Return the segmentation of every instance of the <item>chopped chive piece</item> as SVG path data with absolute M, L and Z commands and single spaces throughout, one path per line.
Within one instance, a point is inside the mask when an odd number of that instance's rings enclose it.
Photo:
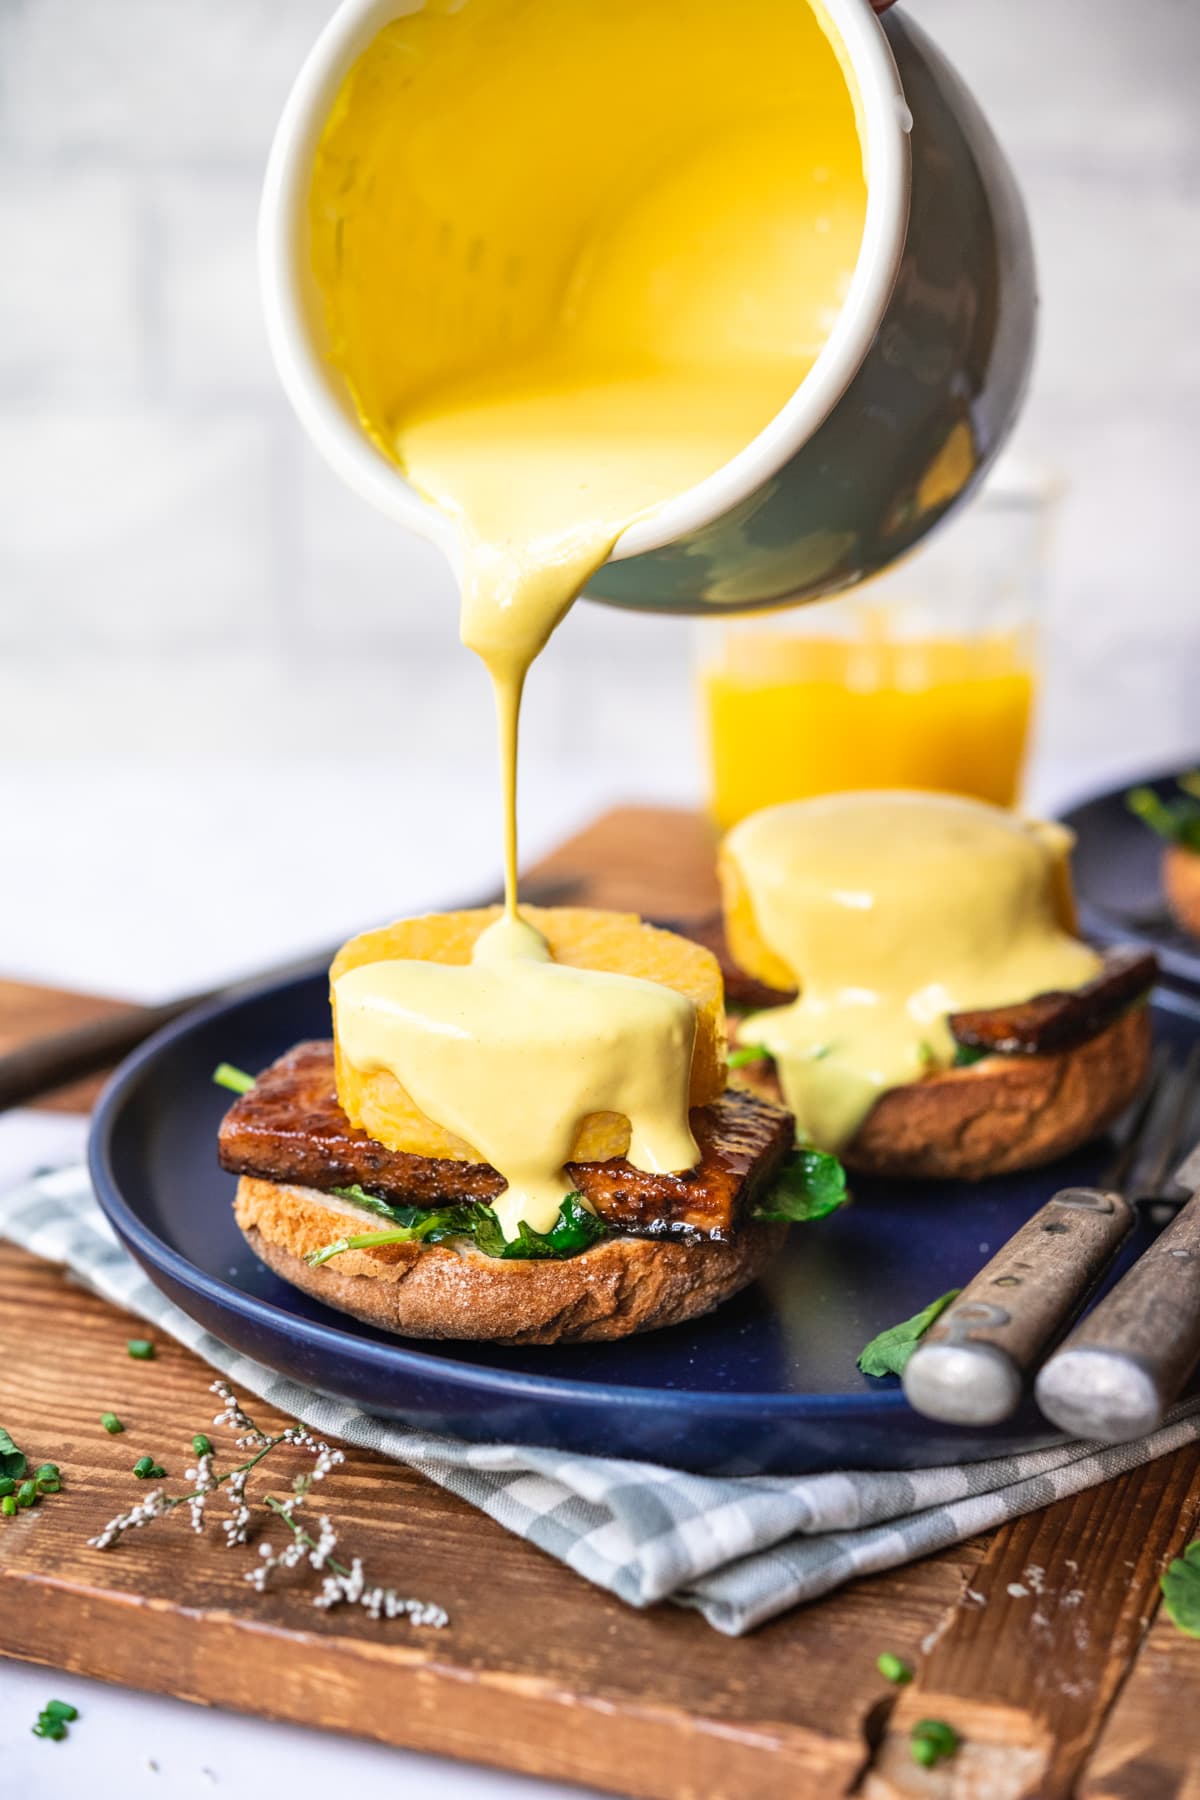
M 51 1477 L 38 1477 L 35 1484 L 38 1495 L 54 1494 L 61 1491 L 62 1486 L 61 1479 L 57 1476 Z
M 79 1718 L 78 1710 L 73 1704 L 52 1698 L 43 1709 L 41 1717 L 60 1721 L 73 1722 Z
M 727 1058 L 728 1068 L 736 1069 L 769 1059 L 772 1053 L 766 1046 L 760 1044 L 735 1047 L 729 1053 Z
M 11 1494 L 6 1494 L 0 1500 L 0 1515 L 11 1517 L 17 1512 L 17 1503 L 15 1497 Z
M 913 1726 L 910 1742 L 911 1753 L 914 1760 L 924 1767 L 931 1767 L 941 1760 L 953 1757 L 959 1746 L 959 1736 L 950 1725 L 941 1720 L 925 1719 Z
M 149 1360 L 155 1357 L 155 1346 L 151 1340 L 143 1339 L 132 1339 L 127 1342 L 127 1350 L 130 1357 L 139 1360 Z
M 62 1720 L 50 1719 L 41 1716 L 32 1728 L 33 1734 L 41 1738 L 57 1741 L 62 1741 L 67 1735 L 67 1728 Z
M 27 1479 L 19 1486 L 15 1497 L 17 1506 L 23 1508 L 31 1507 L 38 1499 L 35 1480 Z
M 39 1466 L 35 1473 L 35 1479 L 58 1478 L 61 1472 L 57 1464 L 47 1462 Z
M 119 1417 L 114 1412 L 106 1412 L 101 1415 L 100 1421 L 104 1430 L 110 1434 L 117 1434 L 123 1432 L 125 1428 Z
M 10 1477 L 4 1476 L 0 1478 L 0 1496 L 8 1496 L 14 1494 L 17 1483 Z
M 144 1455 L 137 1460 L 131 1472 L 138 1478 L 145 1478 L 149 1476 L 155 1465 L 153 1456 Z
M 912 1680 L 913 1672 L 911 1667 L 902 1659 L 890 1652 L 882 1652 L 877 1659 L 876 1667 L 884 1678 L 898 1685 L 906 1684 Z
M 212 1454 L 213 1447 L 211 1441 L 206 1434 L 198 1433 L 192 1438 L 192 1448 L 195 1454 L 200 1457 Z
M 252 1090 L 256 1083 L 256 1078 L 244 1071 L 226 1062 L 222 1062 L 215 1068 L 211 1080 L 217 1085 L 239 1094 L 244 1094 Z

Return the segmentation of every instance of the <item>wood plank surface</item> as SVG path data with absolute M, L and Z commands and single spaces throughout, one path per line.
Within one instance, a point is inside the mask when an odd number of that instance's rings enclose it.
M 195 1537 L 177 1515 L 103 1553 L 86 1544 L 101 1524 L 140 1496 L 130 1466 L 143 1451 L 159 1457 L 180 1487 L 193 1431 L 212 1428 L 211 1371 L 181 1348 L 164 1342 L 154 1362 L 132 1362 L 124 1345 L 141 1327 L 11 1247 L 0 1245 L 0 1419 L 34 1458 L 62 1464 L 65 1491 L 0 1524 L 0 1652 L 180 1697 L 658 1800 L 823 1800 L 833 1795 L 1084 1796 L 1142 1800 L 1198 1795 L 1195 1713 L 1200 1647 L 1160 1619 L 1143 1644 L 1163 1565 L 1196 1528 L 1200 1458 L 1193 1449 L 1011 1525 L 990 1537 L 849 1588 L 737 1642 L 719 1637 L 696 1616 L 665 1605 L 639 1615 L 410 1471 L 356 1450 L 330 1479 L 321 1501 L 374 1578 L 446 1607 L 452 1624 L 440 1633 L 311 1607 L 308 1577 L 257 1597 L 242 1579 L 256 1548 L 225 1549 L 217 1525 Z M 682 918 L 713 906 L 712 836 L 693 814 L 630 809 L 611 814 L 550 857 L 538 871 L 582 876 L 581 900 Z M 0 983 L 0 1043 L 115 1004 Z M 906 1743 L 913 1720 L 933 1714 L 959 1726 L 966 1742 L 956 1761 L 928 1773 L 912 1764 Z M 885 1648 L 917 1667 L 912 1687 L 892 1689 L 874 1668 Z M 298 1464 L 286 1462 L 258 1491 L 280 1491 Z M 128 1429 L 110 1438 L 98 1423 L 111 1408 Z
M 1024 1517 L 998 1532 L 910 1687 L 901 1694 L 864 1791 L 867 1800 L 893 1800 L 927 1793 L 926 1775 L 913 1764 L 908 1746 L 913 1724 L 925 1716 L 946 1719 L 963 1738 L 951 1791 L 1005 1800 L 1063 1800 L 1076 1792 L 1081 1767 L 1135 1658 L 1159 1601 L 1158 1578 L 1165 1563 L 1187 1539 L 1200 1497 L 1200 1449 L 1193 1447 Z M 1192 1657 L 1192 1680 L 1200 1680 L 1200 1656 Z
M 15 981 L 2 981 L 0 985 L 0 1055 L 31 1039 L 69 1030 L 98 1018 L 125 1010 L 125 1002 Z M 103 1079 L 98 1076 L 73 1083 L 45 1097 L 38 1103 L 49 1109 L 76 1112 L 89 1110 L 99 1092 Z
M 1200 1800 L 1200 1719 L 1197 1715 L 1197 1700 L 1200 1695 L 1200 1643 L 1179 1632 L 1162 1612 L 1154 1622 L 1096 1746 L 1079 1789 L 1081 1800 Z

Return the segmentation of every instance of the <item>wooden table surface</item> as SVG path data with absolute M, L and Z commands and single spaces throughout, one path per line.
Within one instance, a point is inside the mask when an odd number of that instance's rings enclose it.
M 843 1794 L 1047 1800 L 1200 1800 L 1200 1643 L 1181 1636 L 1159 1608 L 1158 1575 L 1198 1529 L 1200 1449 L 1192 1447 L 923 1562 L 857 1584 L 736 1642 L 720 1637 L 694 1615 L 666 1605 L 640 1615 L 605 1595 L 411 1471 L 355 1450 L 322 1495 L 348 1542 L 380 1578 L 448 1608 L 450 1628 L 425 1634 L 349 1611 L 316 1613 L 298 1585 L 255 1596 L 241 1578 L 251 1552 L 225 1550 L 217 1526 L 194 1538 L 177 1516 L 101 1554 L 85 1540 L 138 1494 L 131 1461 L 148 1449 L 181 1474 L 188 1437 L 211 1417 L 210 1369 L 169 1342 L 152 1363 L 133 1363 L 124 1348 L 137 1323 L 67 1283 L 54 1269 L 0 1244 L 0 1420 L 34 1457 L 63 1465 L 65 1491 L 0 1524 L 0 1652 L 142 1688 L 658 1800 L 817 1800 Z M 634 809 L 608 815 L 540 867 L 586 877 L 588 902 L 681 917 L 712 904 L 711 841 L 693 815 Z M 0 1046 L 116 1004 L 12 983 L 0 983 Z M 909 1759 L 908 1731 L 924 1715 L 949 1720 L 964 1739 L 954 1762 L 924 1772 Z M 895 1690 L 874 1669 L 882 1649 L 907 1657 L 918 1671 L 912 1685 Z M 126 1420 L 126 1433 L 109 1438 L 97 1421 L 110 1408 Z

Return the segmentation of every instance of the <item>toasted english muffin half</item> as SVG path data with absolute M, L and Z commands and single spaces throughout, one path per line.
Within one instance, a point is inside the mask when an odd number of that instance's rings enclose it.
M 237 1187 L 234 1216 L 255 1254 L 282 1278 L 332 1307 L 391 1332 L 410 1337 L 485 1340 L 515 1345 L 603 1341 L 680 1323 L 709 1312 L 756 1279 L 782 1247 L 787 1225 L 748 1221 L 731 1241 L 681 1242 L 620 1235 L 607 1236 L 582 1253 L 559 1261 L 491 1258 L 463 1242 L 439 1244 L 401 1243 L 347 1251 L 315 1268 L 304 1259 L 344 1234 L 345 1211 L 333 1211 L 318 1190 L 243 1176 Z
M 903 1179 L 975 1179 L 1014 1172 L 1053 1161 L 1106 1129 L 1136 1096 L 1147 1075 L 1152 1047 L 1149 1007 L 1139 1003 L 1085 1041 L 1063 1051 L 1041 1054 L 989 1055 L 966 1067 L 943 1070 L 882 1093 L 850 1142 L 838 1154 L 851 1171 Z M 780 1100 L 781 1092 L 773 1063 L 746 1066 L 735 1078 L 765 1097 Z

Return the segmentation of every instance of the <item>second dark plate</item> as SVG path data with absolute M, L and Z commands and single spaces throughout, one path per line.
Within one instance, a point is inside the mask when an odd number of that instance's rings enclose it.
M 1167 912 L 1160 876 L 1163 842 L 1126 806 L 1126 796 L 1133 786 L 1151 786 L 1167 800 L 1179 794 L 1178 771 L 1160 771 L 1122 784 L 1085 800 L 1064 815 L 1062 821 L 1074 830 L 1077 840 L 1073 858 L 1073 876 L 1082 933 L 1102 943 L 1137 943 L 1156 951 L 1163 975 L 1200 991 L 1200 941 L 1180 931 Z

